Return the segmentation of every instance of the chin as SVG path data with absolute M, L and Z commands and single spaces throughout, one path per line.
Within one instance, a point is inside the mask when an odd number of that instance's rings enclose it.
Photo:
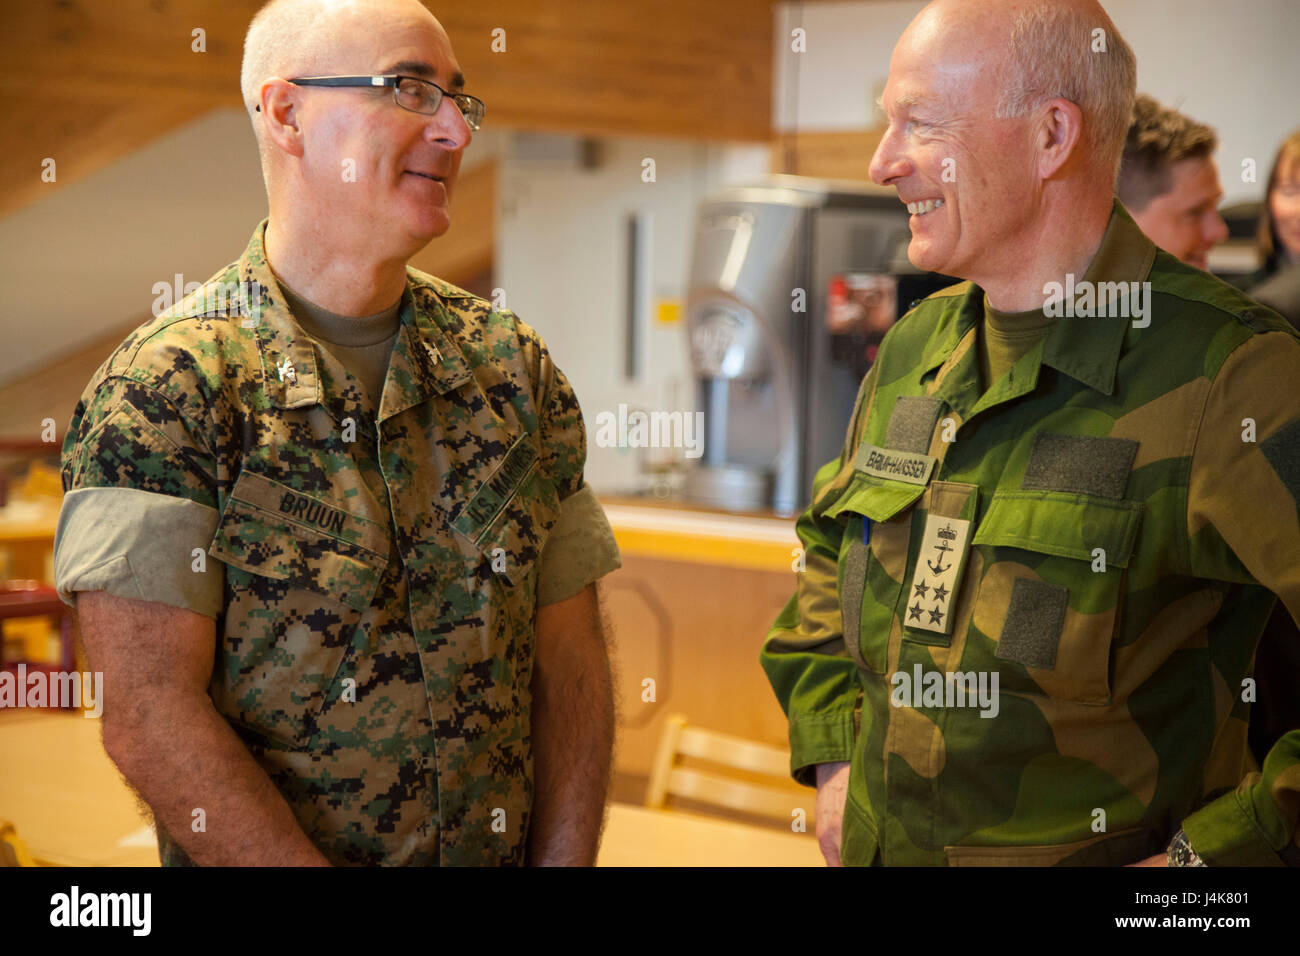
M 450 219 L 445 212 L 432 216 L 421 215 L 410 228 L 411 234 L 423 242 L 428 242 L 443 235 L 450 230 Z
M 914 239 L 908 248 L 908 258 L 913 266 L 921 270 L 947 274 L 943 268 L 942 256 L 930 244 L 918 244 Z

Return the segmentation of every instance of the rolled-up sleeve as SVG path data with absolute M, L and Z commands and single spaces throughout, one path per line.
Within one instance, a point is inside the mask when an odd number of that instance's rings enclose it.
M 607 518 L 592 488 L 584 483 L 579 490 L 560 503 L 560 515 L 545 544 L 539 562 L 538 605 L 552 604 L 573 597 L 594 581 L 621 566 L 621 557 Z
M 573 597 L 594 581 L 621 566 L 619 551 L 607 518 L 592 488 L 585 483 L 586 430 L 578 398 L 564 373 L 553 362 L 548 349 L 536 331 L 515 317 L 521 340 L 535 373 L 540 449 L 539 469 L 556 491 L 560 511 L 538 559 L 537 605 L 553 604 Z
M 221 609 L 224 567 L 221 561 L 209 560 L 206 552 L 220 518 L 216 509 L 184 499 L 128 488 L 82 488 L 67 493 L 61 510 L 55 540 L 55 570 L 57 591 L 65 603 L 75 606 L 78 591 L 103 591 L 124 597 L 186 608 L 215 619 Z
M 94 384 L 76 410 L 63 451 L 62 475 L 65 494 L 55 537 L 55 585 L 62 600 L 75 607 L 78 592 L 101 591 L 124 597 L 186 608 L 216 619 L 222 602 L 224 565 L 206 554 L 219 520 L 209 453 L 172 402 L 152 388 L 132 379 L 117 377 Z

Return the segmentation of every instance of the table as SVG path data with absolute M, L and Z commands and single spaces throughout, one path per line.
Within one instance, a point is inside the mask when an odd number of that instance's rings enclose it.
M 34 859 L 45 864 L 85 866 L 158 866 L 155 840 L 138 809 L 134 795 L 103 750 L 98 721 L 71 712 L 0 711 L 0 818 L 12 820 Z M 615 802 L 609 806 L 597 866 L 823 866 L 822 858 L 813 834 L 797 834 L 683 812 L 651 809 Z
M 814 835 L 792 833 L 683 812 L 651 809 L 622 803 L 609 804 L 597 866 L 741 866 L 816 867 L 825 865 Z
M 103 749 L 99 720 L 82 717 L 81 712 L 0 710 L 0 818 L 11 820 L 35 861 L 49 865 L 90 866 L 159 866 L 156 844 L 137 805 L 135 797 Z

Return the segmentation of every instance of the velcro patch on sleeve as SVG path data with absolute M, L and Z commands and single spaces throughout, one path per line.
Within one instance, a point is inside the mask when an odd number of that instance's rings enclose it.
M 1300 418 L 1278 429 L 1260 443 L 1260 449 L 1292 496 L 1296 503 L 1300 505 Z
M 1008 610 L 996 653 L 998 658 L 1017 662 L 1029 667 L 1051 670 L 1055 667 L 1058 647 L 1068 603 L 1068 588 L 1033 578 L 1017 578 L 1013 584 Z
M 888 423 L 885 441 L 885 448 L 919 454 L 928 453 L 934 428 L 941 408 L 941 400 L 930 396 L 899 396 L 896 401 Z
M 1065 435 L 1041 432 L 1035 438 L 1021 488 L 1025 490 L 1040 490 L 1088 494 L 1116 499 L 1123 498 L 1131 468 L 1139 446 L 1136 440 L 1119 438 Z

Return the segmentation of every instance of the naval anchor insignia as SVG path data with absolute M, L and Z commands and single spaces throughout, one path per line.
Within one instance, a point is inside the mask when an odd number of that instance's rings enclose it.
M 906 626 L 937 633 L 949 634 L 952 627 L 951 603 L 959 588 L 960 578 L 967 557 L 970 526 L 970 520 L 928 514 L 921 551 L 917 558 L 913 581 L 914 596 L 934 602 L 933 606 L 923 608 L 918 600 L 908 611 Z M 924 557 L 930 549 L 938 553 L 934 560 Z M 928 615 L 928 619 L 922 617 L 922 612 Z

